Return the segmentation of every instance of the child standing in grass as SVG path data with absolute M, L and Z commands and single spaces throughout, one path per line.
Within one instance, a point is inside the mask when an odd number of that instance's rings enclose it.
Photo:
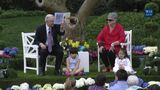
M 127 55 L 127 53 L 125 49 L 123 48 L 122 47 L 118 53 L 118 56 L 115 60 L 115 64 L 113 68 L 113 72 L 116 73 L 119 69 L 123 69 L 129 73 L 127 74 L 132 74 L 134 71 L 131 65 L 131 63 Z
M 68 59 L 67 57 L 66 64 L 67 66 L 65 70 L 65 75 L 68 76 L 73 76 L 74 74 L 74 76 L 78 75 L 82 75 L 83 73 L 83 69 L 84 68 L 80 67 L 80 60 L 78 55 L 78 51 L 77 48 L 71 48 L 69 52 L 70 53 Z

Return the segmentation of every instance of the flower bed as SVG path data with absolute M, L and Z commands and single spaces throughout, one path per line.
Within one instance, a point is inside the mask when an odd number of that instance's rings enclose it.
M 44 84 L 43 86 L 40 84 L 36 84 L 32 86 L 31 87 L 28 83 L 24 82 L 24 83 L 19 84 L 21 85 L 13 85 L 10 87 L 6 88 L 6 90 L 12 90 L 10 89 L 15 90 L 64 90 L 65 83 L 56 83 L 52 85 L 49 83 Z M 88 86 L 95 84 L 95 80 L 91 78 L 86 78 L 88 79 L 82 78 L 78 79 L 80 80 L 76 80 L 76 88 L 79 90 L 83 89 L 82 90 L 85 88 L 86 90 Z M 147 87 L 152 85 L 156 85 L 160 86 L 160 82 L 158 81 L 149 81 L 148 84 L 149 85 L 144 88 L 148 88 Z M 107 83 L 106 82 L 104 88 L 105 86 L 108 90 L 109 84 Z M 1 88 L 0 90 L 2 90 Z

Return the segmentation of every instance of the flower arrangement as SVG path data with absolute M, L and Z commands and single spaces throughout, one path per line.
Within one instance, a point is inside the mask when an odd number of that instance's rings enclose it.
M 156 46 L 147 46 L 149 47 L 144 47 L 144 49 L 143 47 L 144 53 L 148 54 L 147 53 L 149 54 L 149 57 L 151 57 L 158 52 L 158 47 Z
M 43 86 L 39 84 L 35 84 L 31 89 L 28 83 L 25 82 L 21 84 L 19 85 L 21 86 L 17 85 L 13 85 L 9 88 L 5 89 L 8 90 L 12 90 L 10 89 L 15 90 L 64 90 L 65 83 L 61 84 L 59 83 L 55 83 L 53 86 L 49 83 L 44 84 Z M 76 88 L 80 88 L 85 86 L 89 86 L 95 84 L 95 80 L 89 77 L 90 78 L 84 79 L 86 78 L 81 78 L 78 80 L 76 80 Z M 144 86 L 146 87 L 141 87 L 144 89 L 152 85 L 156 85 L 160 86 L 160 82 L 158 81 L 150 81 L 146 83 L 148 84 Z M 109 84 L 107 83 L 106 82 L 104 88 L 105 86 L 108 90 L 109 88 Z
M 70 48 L 78 48 L 79 51 L 83 51 L 88 50 L 90 46 L 88 42 L 86 41 L 83 42 L 81 41 L 72 40 L 67 38 L 65 40 L 61 42 L 61 46 L 66 50 L 68 50 Z
M 53 86 L 49 83 L 44 84 L 43 86 L 39 84 L 35 84 L 32 88 L 29 88 L 29 84 L 25 82 L 21 84 L 19 85 L 21 86 L 16 85 L 12 85 L 10 89 L 8 88 L 5 90 L 11 90 L 9 89 L 18 90 L 64 90 L 65 86 L 64 88 L 65 84 L 66 83 L 61 84 L 59 83 L 55 83 Z M 84 79 L 86 78 L 81 78 L 78 80 L 76 80 L 76 88 L 80 88 L 86 86 L 92 85 L 95 84 L 95 80 L 89 77 L 90 78 Z M 105 83 L 105 87 L 108 87 L 110 85 L 107 83 Z

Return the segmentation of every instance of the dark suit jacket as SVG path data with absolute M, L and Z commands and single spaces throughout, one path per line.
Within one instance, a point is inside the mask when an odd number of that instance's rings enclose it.
M 35 44 L 39 45 L 39 43 L 41 43 L 45 44 L 47 39 L 46 30 L 46 25 L 44 24 L 40 26 L 39 26 L 36 31 L 34 43 Z M 59 38 L 56 36 L 60 35 L 64 35 L 64 32 L 60 32 L 60 25 L 54 25 L 54 27 L 52 29 L 52 33 L 54 44 L 54 46 L 58 46 L 59 44 L 59 42 L 57 38 Z

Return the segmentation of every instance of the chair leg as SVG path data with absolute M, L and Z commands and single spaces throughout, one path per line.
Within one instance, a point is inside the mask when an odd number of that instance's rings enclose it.
M 100 58 L 99 51 L 99 47 L 97 47 L 98 49 L 97 53 L 98 51 L 98 72 L 100 72 Z
M 36 72 L 38 76 L 39 74 L 39 62 L 37 57 L 36 59 Z
M 26 58 L 24 56 L 24 73 L 26 73 Z
M 46 60 L 45 71 L 47 71 L 47 67 L 48 63 L 47 65 L 48 59 L 48 57 Z

